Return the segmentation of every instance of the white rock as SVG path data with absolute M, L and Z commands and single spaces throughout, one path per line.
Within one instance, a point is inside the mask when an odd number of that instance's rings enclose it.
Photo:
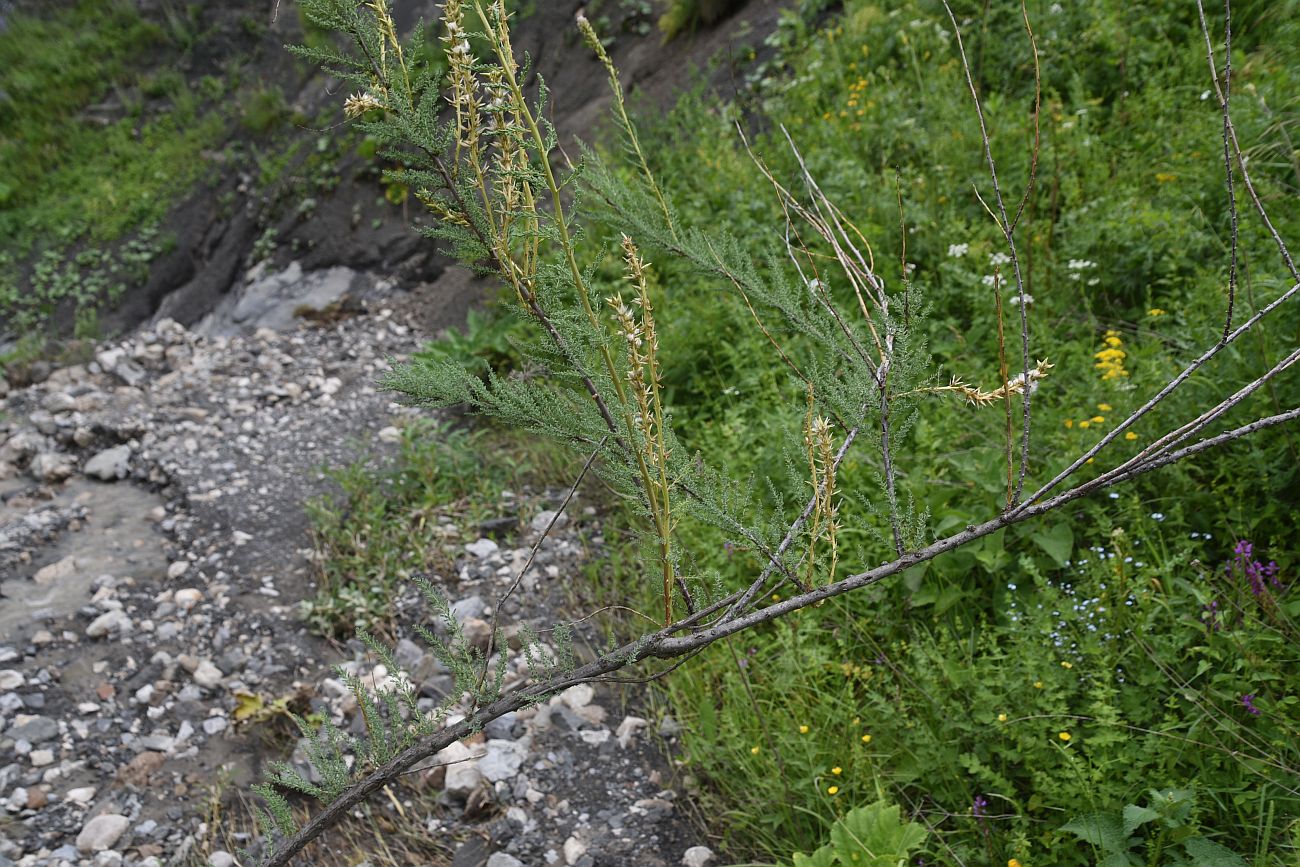
M 203 597 L 202 591 L 195 588 L 182 588 L 174 594 L 174 601 L 178 608 L 187 611 L 193 608 Z
M 559 695 L 563 703 L 574 710 L 590 704 L 594 697 L 594 688 L 588 683 L 574 685 Z
M 506 853 L 495 853 L 489 857 L 486 863 L 486 867 L 525 867 L 524 863 L 513 856 Z
M 526 744 L 518 741 L 492 739 L 487 742 L 485 755 L 478 760 L 477 767 L 481 774 L 490 782 L 495 782 L 512 779 L 518 772 L 527 754 Z
M 400 441 L 401 437 L 401 432 L 396 426 L 389 426 L 382 429 L 378 432 L 378 437 L 382 442 L 394 443 Z
M 45 566 L 38 570 L 33 577 L 33 581 L 39 585 L 47 585 L 73 577 L 78 572 L 78 564 L 76 558 L 70 555 L 54 563 Z
M 625 748 L 629 747 L 634 740 L 638 731 L 648 725 L 647 720 L 639 717 L 631 716 L 627 716 L 618 726 L 615 733 L 620 747 Z
M 493 540 L 485 538 L 480 538 L 474 542 L 470 543 L 465 546 L 468 553 L 477 558 L 481 559 L 485 559 L 498 552 L 499 548 L 498 544 Z
M 221 683 L 223 676 L 222 672 L 209 660 L 202 660 L 192 674 L 194 681 L 200 686 L 207 688 L 214 687 Z
M 129 445 L 121 445 L 102 451 L 87 461 L 83 469 L 83 473 L 88 476 L 106 481 L 113 481 L 125 478 L 128 474 L 131 450 Z
M 71 477 L 74 471 L 75 462 L 71 456 L 52 453 L 42 453 L 32 459 L 29 468 L 29 472 L 36 480 L 51 483 L 63 481 Z
M 174 580 L 179 578 L 185 574 L 189 568 L 190 564 L 188 561 L 182 560 L 171 563 L 168 568 L 167 573 L 167 577 Z
M 0 670 L 0 690 L 8 691 L 22 687 L 26 682 L 24 675 L 16 670 Z
M 29 758 L 33 767 L 46 767 L 54 762 L 54 756 L 52 751 L 48 749 L 40 749 L 31 751 Z
M 125 816 L 117 814 L 103 814 L 90 819 L 83 827 L 76 840 L 76 847 L 83 852 L 96 852 L 110 849 L 129 827 L 129 820 Z
M 582 856 L 586 854 L 588 848 L 586 844 L 574 836 L 570 836 L 563 845 L 563 856 L 567 865 L 575 865 Z
M 715 859 L 715 853 L 707 847 L 703 846 L 693 846 L 686 850 L 681 861 L 683 867 L 706 867 Z
M 554 520 L 554 530 L 557 530 L 565 526 L 568 522 L 568 517 L 562 513 L 559 513 L 555 510 L 547 510 L 539 513 L 533 518 L 530 524 L 532 530 L 538 533 L 545 532 L 551 525 L 552 520 Z
M 577 733 L 583 742 L 591 746 L 599 746 L 607 742 L 611 736 L 611 732 L 607 729 L 600 729 L 596 730 L 583 730 Z
M 483 779 L 482 775 L 473 759 L 475 752 L 463 743 L 457 742 L 446 747 L 437 754 L 435 761 L 446 766 L 446 773 L 444 787 L 449 794 L 462 799 L 466 797 L 481 785 Z
M 234 867 L 236 860 L 230 853 L 223 851 L 216 851 L 211 854 L 208 859 L 208 863 L 209 867 Z
M 112 609 L 97 617 L 86 627 L 86 635 L 92 638 L 103 637 L 114 631 L 126 632 L 130 630 L 133 624 L 128 616 L 119 609 Z
M 96 788 L 91 786 L 72 788 L 64 796 L 66 800 L 84 807 L 90 804 L 93 800 L 96 793 Z

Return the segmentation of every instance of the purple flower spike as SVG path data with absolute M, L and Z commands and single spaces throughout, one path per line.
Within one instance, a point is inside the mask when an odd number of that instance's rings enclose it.
M 1254 705 L 1255 695 L 1253 694 L 1243 694 L 1241 697 L 1241 702 L 1247 711 L 1249 713 L 1255 716 L 1261 715 L 1261 711 Z

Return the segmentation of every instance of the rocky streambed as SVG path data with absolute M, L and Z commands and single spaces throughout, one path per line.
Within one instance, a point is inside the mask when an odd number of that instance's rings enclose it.
M 408 293 L 362 273 L 285 271 L 250 275 L 224 315 L 188 329 L 166 318 L 97 349 L 91 361 L 53 371 L 43 382 L 12 390 L 0 380 L 0 865 L 232 865 L 241 846 L 257 850 L 257 836 L 229 795 L 246 789 L 269 759 L 287 759 L 309 774 L 301 740 L 265 737 L 277 698 L 361 734 L 357 702 L 333 668 L 338 664 L 380 689 L 397 677 L 410 677 L 430 707 L 451 689 L 451 678 L 425 647 L 401 637 L 394 673 L 367 656 L 358 644 L 332 645 L 308 631 L 298 604 L 314 592 L 305 499 L 331 490 L 323 468 L 363 458 L 382 462 L 417 411 L 400 406 L 375 384 L 382 372 L 420 346 L 411 315 L 439 293 L 438 282 Z M 672 720 L 649 718 L 637 696 L 581 686 L 493 725 L 440 757 L 442 766 L 411 774 L 410 787 L 373 806 L 440 854 L 407 861 L 377 843 L 372 851 L 320 849 L 303 863 L 446 863 L 461 867 L 536 865 L 706 865 L 713 859 L 664 754 L 678 730 Z M 446 592 L 468 636 L 485 642 L 488 609 L 514 581 L 564 492 L 543 492 L 490 533 L 443 518 L 447 574 L 429 577 Z M 540 542 L 537 557 L 504 610 L 506 628 L 553 625 L 566 583 L 602 548 L 600 516 L 576 501 Z M 285 313 L 311 299 L 337 307 L 346 295 L 350 314 L 309 322 Z M 527 678 L 527 661 L 507 647 L 509 682 Z

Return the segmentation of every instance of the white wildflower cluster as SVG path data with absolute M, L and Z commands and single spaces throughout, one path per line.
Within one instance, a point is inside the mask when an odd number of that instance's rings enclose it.
M 997 284 L 999 280 L 998 276 L 990 274 L 982 276 L 982 282 L 984 286 L 991 287 Z
M 1027 293 L 1022 296 L 1018 293 L 1012 295 L 1009 300 L 1009 304 L 1012 306 L 1017 306 L 1020 304 L 1023 297 L 1023 302 L 1027 307 L 1033 304 L 1034 302 L 1033 296 Z
M 997 267 L 1003 266 L 1008 264 L 1011 262 L 1011 258 L 1008 254 L 1001 252 L 996 252 L 989 255 L 989 262 L 990 266 Z
M 1070 280 L 1077 282 L 1083 278 L 1085 272 L 1096 269 L 1098 267 L 1096 262 L 1084 259 L 1070 259 L 1067 264 L 1068 275 Z M 1100 284 L 1100 278 L 1095 276 L 1087 278 L 1086 285 L 1093 286 Z
M 966 255 L 969 250 L 969 243 L 961 243 L 949 245 L 947 253 L 949 257 L 960 258 Z

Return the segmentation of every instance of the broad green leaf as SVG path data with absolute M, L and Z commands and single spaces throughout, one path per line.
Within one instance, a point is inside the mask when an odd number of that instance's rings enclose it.
M 797 853 L 793 855 L 793 867 L 835 867 L 836 859 L 831 846 L 827 845 L 820 848 L 810 855 L 806 855 Z
M 1126 838 L 1132 835 L 1135 830 L 1145 824 L 1156 820 L 1161 817 L 1158 812 L 1148 808 L 1130 804 L 1124 807 L 1123 814 L 1123 834 Z
M 1102 859 L 1097 863 L 1097 867 L 1141 867 L 1141 862 L 1137 857 L 1130 853 L 1126 852 L 1113 852 Z
M 1031 535 L 1031 539 L 1046 553 L 1054 560 L 1058 567 L 1064 567 L 1071 556 L 1074 544 L 1074 539 L 1072 531 L 1068 523 L 1061 522 L 1048 527 L 1039 527 Z
M 915 823 L 902 823 L 899 807 L 882 801 L 869 806 L 856 808 L 840 819 L 831 829 L 831 844 L 840 863 L 864 867 L 893 867 L 907 858 L 911 851 L 925 841 L 927 834 L 923 827 Z
M 1094 813 L 1078 817 L 1065 824 L 1060 830 L 1072 833 L 1086 842 L 1099 847 L 1104 851 L 1110 853 L 1126 851 L 1129 847 L 1128 836 L 1123 831 L 1123 823 L 1121 817 L 1111 813 Z
M 1202 837 L 1196 837 L 1186 840 L 1183 844 L 1195 867 L 1248 867 L 1247 863 L 1243 858 L 1221 845 Z

